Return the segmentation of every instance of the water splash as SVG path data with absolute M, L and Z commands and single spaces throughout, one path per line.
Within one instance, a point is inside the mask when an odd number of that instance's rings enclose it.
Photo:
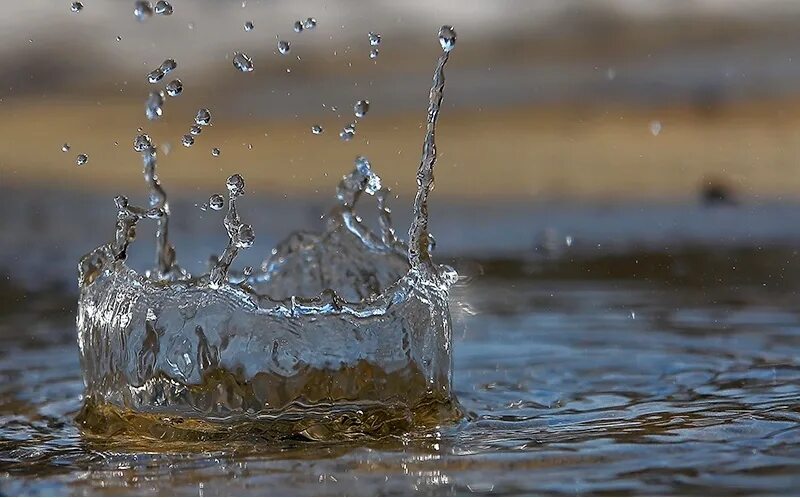
M 144 437 L 204 439 L 242 435 L 267 437 L 299 436 L 311 439 L 338 439 L 384 435 L 459 418 L 460 411 L 451 391 L 451 330 L 447 291 L 458 277 L 451 268 L 434 264 L 430 256 L 433 240 L 428 231 L 428 201 L 436 157 L 435 130 L 442 99 L 445 65 L 456 38 L 453 29 L 439 59 L 430 94 L 427 124 L 408 245 L 396 236 L 388 204 L 390 193 L 365 156 L 356 157 L 353 170 L 337 185 L 336 204 L 324 218 L 321 233 L 295 232 L 273 249 L 259 269 L 232 269 L 240 250 L 251 247 L 256 239 L 252 227 L 241 220 L 238 203 L 245 192 L 245 181 L 238 173 L 227 178 L 228 208 L 223 222 L 229 241 L 206 275 L 192 276 L 180 267 L 168 236 L 170 213 L 167 196 L 157 177 L 157 148 L 145 132 L 134 138 L 134 149 L 142 154 L 150 206 L 137 208 L 121 195 L 116 198 L 117 219 L 114 239 L 86 255 L 79 264 L 80 301 L 77 320 L 87 400 L 79 419 L 86 430 L 110 434 L 129 431 Z M 156 267 L 142 275 L 126 265 L 128 250 L 141 220 L 156 222 Z M 378 215 L 378 230 L 371 229 L 357 214 L 367 196 L 375 199 Z M 213 210 L 223 209 L 225 198 L 215 193 L 206 205 Z M 196 121 L 208 126 L 212 115 L 202 108 Z

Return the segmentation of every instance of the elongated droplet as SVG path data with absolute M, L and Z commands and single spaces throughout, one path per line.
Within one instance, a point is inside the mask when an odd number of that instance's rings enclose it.
M 354 137 L 355 131 L 355 124 L 351 124 L 347 125 L 340 131 L 339 136 L 342 141 L 350 141 Z
M 235 52 L 232 62 L 235 68 L 242 72 L 251 72 L 255 69 L 252 61 L 245 53 L 241 52 Z
M 447 52 L 451 51 L 454 47 L 456 42 L 456 33 L 453 27 L 448 25 L 440 27 L 439 36 L 439 40 L 443 50 Z
M 183 135 L 181 140 L 183 145 L 188 148 L 194 145 L 195 140 L 192 135 L 188 134 L 184 134 L 186 135 Z
M 190 127 L 190 134 L 195 136 L 199 135 L 202 131 L 202 127 L 198 126 L 200 125 L 195 124 Z
M 152 91 L 146 100 L 145 111 L 146 118 L 151 121 L 159 119 L 163 115 L 164 93 L 161 91 Z

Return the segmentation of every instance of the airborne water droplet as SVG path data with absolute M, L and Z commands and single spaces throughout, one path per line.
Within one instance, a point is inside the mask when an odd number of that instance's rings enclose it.
M 82 166 L 86 164 L 88 161 L 88 155 L 84 154 L 79 154 L 76 159 L 76 163 L 78 166 Z
M 252 275 L 253 271 L 253 267 L 251 266 L 247 266 L 243 268 L 243 274 L 244 276 L 248 276 Z
M 174 79 L 166 85 L 165 89 L 167 94 L 171 97 L 175 97 L 181 94 L 183 89 L 182 81 L 179 79 Z
M 358 100 L 354 106 L 354 112 L 355 116 L 360 118 L 364 117 L 367 113 L 369 109 L 369 100 Z
M 211 209 L 217 211 L 221 210 L 224 206 L 224 197 L 220 194 L 216 193 L 218 194 L 214 194 L 209 198 L 208 205 Z
M 146 101 L 145 110 L 145 114 L 148 120 L 156 120 L 160 118 L 163 113 L 164 93 L 161 91 L 152 91 L 149 95 Z
M 190 134 L 195 136 L 200 134 L 202 132 L 202 128 L 199 125 L 195 124 L 190 127 Z
M 251 31 L 254 29 L 254 23 L 251 21 L 246 21 L 244 24 L 244 29 L 246 32 L 250 32 Z
M 206 126 L 210 124 L 211 119 L 211 115 L 210 111 L 206 108 L 202 108 L 198 110 L 198 111 L 195 117 L 195 123 L 202 126 Z
M 149 1 L 137 0 L 134 5 L 134 9 L 133 13 L 137 20 L 141 22 L 145 21 L 153 15 L 153 9 L 151 4 Z
M 173 14 L 173 6 L 168 2 L 164 0 L 159 0 L 156 4 L 154 9 L 156 14 L 168 16 Z
M 153 147 L 151 139 L 147 134 L 141 134 L 137 135 L 134 139 L 133 147 L 136 152 L 142 152 L 148 149 Z
M 315 28 L 317 23 L 316 19 L 309 17 L 303 23 L 303 28 L 309 30 L 313 29 Z
M 278 42 L 278 49 L 281 54 L 285 55 L 289 53 L 290 49 L 290 44 L 288 41 L 282 40 Z
M 379 49 L 377 48 L 372 48 L 370 51 L 370 56 L 369 54 L 370 59 L 375 59 L 378 57 L 379 53 Z
M 211 151 L 212 156 L 217 157 L 221 154 L 221 152 L 219 148 L 214 147 Z
M 254 70 L 254 66 L 252 60 L 243 52 L 235 52 L 232 62 L 235 68 L 242 72 L 250 72 Z
M 371 46 L 378 46 L 381 42 L 381 35 L 378 33 L 373 32 L 369 32 L 368 34 L 369 42 Z
M 84 7 L 82 3 L 78 1 L 76 1 L 71 3 L 71 11 L 75 13 L 76 13 L 80 12 L 83 8 Z
M 448 25 L 445 25 L 440 28 L 439 35 L 439 40 L 443 50 L 447 52 L 451 51 L 454 47 L 456 42 L 456 33 L 453 27 Z
M 319 125 L 313 125 L 311 128 L 312 133 L 316 135 L 319 135 L 323 133 L 323 127 Z
M 192 146 L 193 145 L 195 141 L 192 135 L 188 134 L 184 134 L 186 135 L 183 135 L 181 140 L 183 145 L 188 148 Z
M 351 124 L 347 125 L 340 131 L 339 136 L 342 141 L 350 141 L 354 137 L 355 131 L 355 124 L 351 123 Z
M 149 82 L 149 83 L 153 84 L 158 82 L 164 77 L 165 73 L 159 68 L 149 72 L 147 78 Z
M 64 143 L 61 148 L 62 152 L 68 152 L 70 149 L 71 148 L 69 144 L 68 143 Z
M 171 59 L 165 59 L 162 63 L 160 67 L 160 69 L 165 75 L 175 69 L 176 69 L 177 65 L 176 61 L 175 60 L 170 58 Z
M 299 20 L 294 22 L 293 27 L 294 32 L 299 33 L 303 31 L 303 23 Z
M 654 120 L 649 123 L 649 127 L 650 131 L 653 136 L 658 136 L 660 133 L 662 129 L 662 124 L 659 120 Z

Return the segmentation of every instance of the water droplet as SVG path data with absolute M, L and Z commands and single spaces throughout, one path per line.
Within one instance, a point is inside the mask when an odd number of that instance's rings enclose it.
M 154 9 L 156 14 L 168 16 L 173 14 L 173 6 L 168 2 L 164 0 L 159 0 L 156 4 Z
M 134 5 L 134 10 L 133 12 L 136 19 L 141 22 L 145 21 L 153 15 L 153 9 L 151 4 L 149 1 L 137 0 Z
M 226 185 L 230 195 L 233 197 L 237 197 L 243 195 L 245 185 L 244 180 L 242 176 L 238 174 L 234 174 L 229 177 L 226 182 Z
M 351 124 L 347 125 L 340 131 L 339 136 L 342 141 L 350 141 L 354 137 L 355 131 L 355 124 L 351 123 Z
M 212 156 L 217 157 L 221 154 L 220 148 L 214 147 L 211 151 Z
M 166 85 L 165 89 L 167 94 L 171 97 L 175 97 L 181 94 L 183 89 L 182 81 L 179 79 L 174 79 Z
M 299 33 L 303 31 L 303 23 L 299 20 L 294 22 L 293 27 L 294 32 Z
M 607 69 L 606 74 L 606 78 L 610 81 L 614 80 L 616 77 L 616 70 L 612 67 L 611 67 Z
M 630 311 L 630 315 L 631 319 L 635 319 L 636 318 L 636 314 L 635 311 Z
M 251 225 L 247 224 L 243 224 L 239 226 L 237 235 L 236 246 L 242 248 L 247 248 L 252 246 L 255 239 L 255 235 Z
M 243 268 L 243 274 L 246 276 L 248 276 L 252 275 L 253 271 L 253 267 L 251 266 L 247 266 Z
M 379 49 L 377 48 L 372 48 L 370 51 L 370 56 L 369 54 L 370 59 L 375 59 L 378 57 L 379 53 Z
M 61 148 L 62 152 L 67 152 L 69 151 L 71 147 L 68 143 L 64 143 Z
M 159 68 L 149 72 L 147 78 L 149 82 L 149 83 L 153 84 L 158 82 L 164 77 L 165 73 Z
M 209 198 L 208 205 L 212 210 L 218 211 L 224 208 L 224 199 L 223 195 L 216 193 Z
M 122 37 L 118 35 L 116 38 L 116 41 L 119 42 L 122 40 Z
M 232 62 L 235 68 L 242 72 L 250 72 L 254 70 L 254 66 L 252 60 L 243 52 L 235 52 Z
M 311 128 L 312 133 L 316 135 L 319 135 L 323 133 L 323 127 L 319 125 L 313 125 Z
M 650 131 L 653 136 L 658 136 L 660 133 L 662 129 L 662 124 L 659 120 L 654 120 L 649 123 L 649 127 Z
M 244 24 L 244 29 L 246 32 L 250 32 L 251 31 L 254 29 L 254 23 L 251 21 L 246 21 Z
M 163 91 L 151 91 L 147 99 L 145 106 L 145 115 L 148 120 L 157 120 L 162 116 L 163 112 L 164 95 Z
M 278 49 L 281 54 L 285 55 L 289 53 L 290 49 L 290 44 L 288 41 L 282 40 L 278 42 Z
M 195 140 L 193 136 L 189 134 L 184 134 L 186 135 L 183 135 L 181 140 L 183 145 L 188 148 L 189 147 L 190 147 L 194 144 Z
M 202 108 L 198 110 L 198 111 L 195 117 L 195 123 L 202 126 L 206 126 L 210 124 L 211 119 L 211 115 L 210 111 L 206 108 Z
M 371 46 L 378 46 L 381 42 L 381 35 L 378 33 L 373 32 L 369 32 L 368 34 L 369 42 Z
M 165 59 L 162 63 L 160 67 L 160 69 L 165 75 L 175 69 L 176 69 L 177 65 L 176 61 L 175 60 L 170 58 L 171 59 Z
M 573 243 L 573 237 L 571 236 L 566 236 L 565 238 L 565 242 L 568 247 L 571 247 Z
M 354 112 L 355 116 L 360 118 L 364 117 L 367 113 L 369 109 L 369 100 L 358 100 L 354 106 Z
M 76 159 L 76 163 L 78 166 L 82 166 L 86 164 L 88 161 L 88 155 L 84 154 L 79 154 Z
M 303 23 L 303 28 L 309 30 L 313 29 L 315 28 L 317 23 L 316 19 L 309 17 Z
M 147 134 L 139 134 L 134 138 L 133 147 L 136 152 L 142 152 L 153 147 L 151 139 Z
M 80 12 L 83 8 L 84 7 L 82 3 L 83 2 L 76 1 L 71 3 L 71 11 L 75 13 L 76 13 Z
M 447 52 L 451 51 L 454 47 L 456 42 L 456 33 L 453 27 L 448 25 L 445 25 L 440 28 L 439 35 L 439 40 L 443 50 Z

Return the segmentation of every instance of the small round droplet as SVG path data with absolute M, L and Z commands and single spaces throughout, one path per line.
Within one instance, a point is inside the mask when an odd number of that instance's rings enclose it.
M 141 134 L 137 135 L 134 139 L 133 145 L 134 151 L 138 152 L 142 152 L 153 147 L 151 139 L 147 134 Z
M 246 32 L 250 32 L 251 31 L 254 29 L 254 23 L 251 21 L 246 21 L 244 24 L 244 29 Z
M 354 113 L 356 117 L 363 118 L 367 113 L 369 109 L 369 100 L 358 100 L 354 106 Z
M 137 0 L 134 5 L 134 15 L 137 20 L 141 22 L 145 21 L 153 15 L 153 9 L 151 3 L 148 1 L 141 0 Z
M 309 30 L 313 29 L 315 28 L 317 23 L 316 19 L 309 17 L 303 23 L 303 28 Z
M 208 205 L 212 210 L 218 211 L 223 209 L 225 200 L 221 194 L 216 193 L 209 198 Z
M 215 147 L 211 149 L 211 152 L 212 156 L 216 157 L 220 156 L 221 152 L 219 148 Z
M 229 177 L 226 182 L 226 185 L 230 195 L 233 197 L 237 197 L 243 194 L 244 192 L 245 183 L 244 180 L 240 174 L 234 174 Z
M 280 40 L 278 43 L 278 49 L 281 54 L 285 55 L 289 53 L 290 51 L 290 44 L 289 42 L 284 40 Z
M 84 154 L 79 154 L 76 159 L 76 163 L 78 166 L 82 166 L 86 164 L 88 161 L 88 155 Z
M 662 124 L 659 120 L 654 120 L 649 123 L 649 127 L 650 131 L 653 136 L 658 136 L 660 133 L 662 129 Z
M 206 126 L 210 124 L 211 119 L 211 115 L 210 111 L 206 108 L 202 108 L 198 110 L 198 111 L 195 117 L 195 124 L 202 126 Z
M 122 41 L 122 37 L 118 35 L 116 38 L 117 43 L 118 42 Z
M 313 125 L 311 128 L 312 133 L 315 135 L 319 135 L 323 133 L 323 131 L 324 131 L 322 126 L 317 124 L 318 125 Z
M 186 135 L 183 135 L 181 140 L 183 145 L 188 148 L 194 145 L 195 140 L 193 136 L 189 134 L 184 134 Z
M 67 152 L 69 151 L 71 147 L 68 143 L 64 143 L 61 148 L 62 152 Z
M 303 23 L 299 20 L 294 22 L 293 27 L 294 32 L 299 33 L 303 31 Z
M 242 72 L 251 72 L 255 69 L 252 60 L 245 53 L 241 52 L 235 52 L 232 62 L 235 68 Z
M 199 135 L 202 131 L 202 129 L 199 125 L 195 124 L 190 127 L 190 134 L 194 136 L 195 136 Z
M 381 35 L 378 33 L 373 32 L 369 32 L 368 35 L 369 42 L 371 46 L 378 46 L 381 42 Z
M 165 75 L 175 69 L 176 69 L 177 65 L 176 61 L 175 60 L 170 58 L 171 59 L 165 59 L 162 63 L 160 67 L 160 69 Z
M 156 14 L 167 16 L 172 15 L 173 11 L 172 5 L 168 2 L 164 0 L 159 0 L 156 4 L 154 9 Z
M 171 97 L 175 97 L 181 94 L 183 89 L 182 81 L 179 79 L 174 79 L 166 85 L 165 89 L 167 94 Z
M 83 10 L 83 6 L 82 2 L 78 1 L 76 1 L 71 3 L 71 11 L 75 13 L 78 13 Z
M 378 57 L 379 53 L 379 49 L 377 48 L 372 48 L 369 55 L 370 59 L 375 59 Z
M 456 33 L 453 27 L 448 25 L 445 25 L 440 28 L 439 35 L 439 40 L 443 50 L 447 52 L 451 51 L 454 47 L 456 42 Z
M 349 141 L 353 139 L 355 132 L 355 124 L 351 123 L 351 124 L 347 125 L 340 131 L 339 136 L 342 141 Z

